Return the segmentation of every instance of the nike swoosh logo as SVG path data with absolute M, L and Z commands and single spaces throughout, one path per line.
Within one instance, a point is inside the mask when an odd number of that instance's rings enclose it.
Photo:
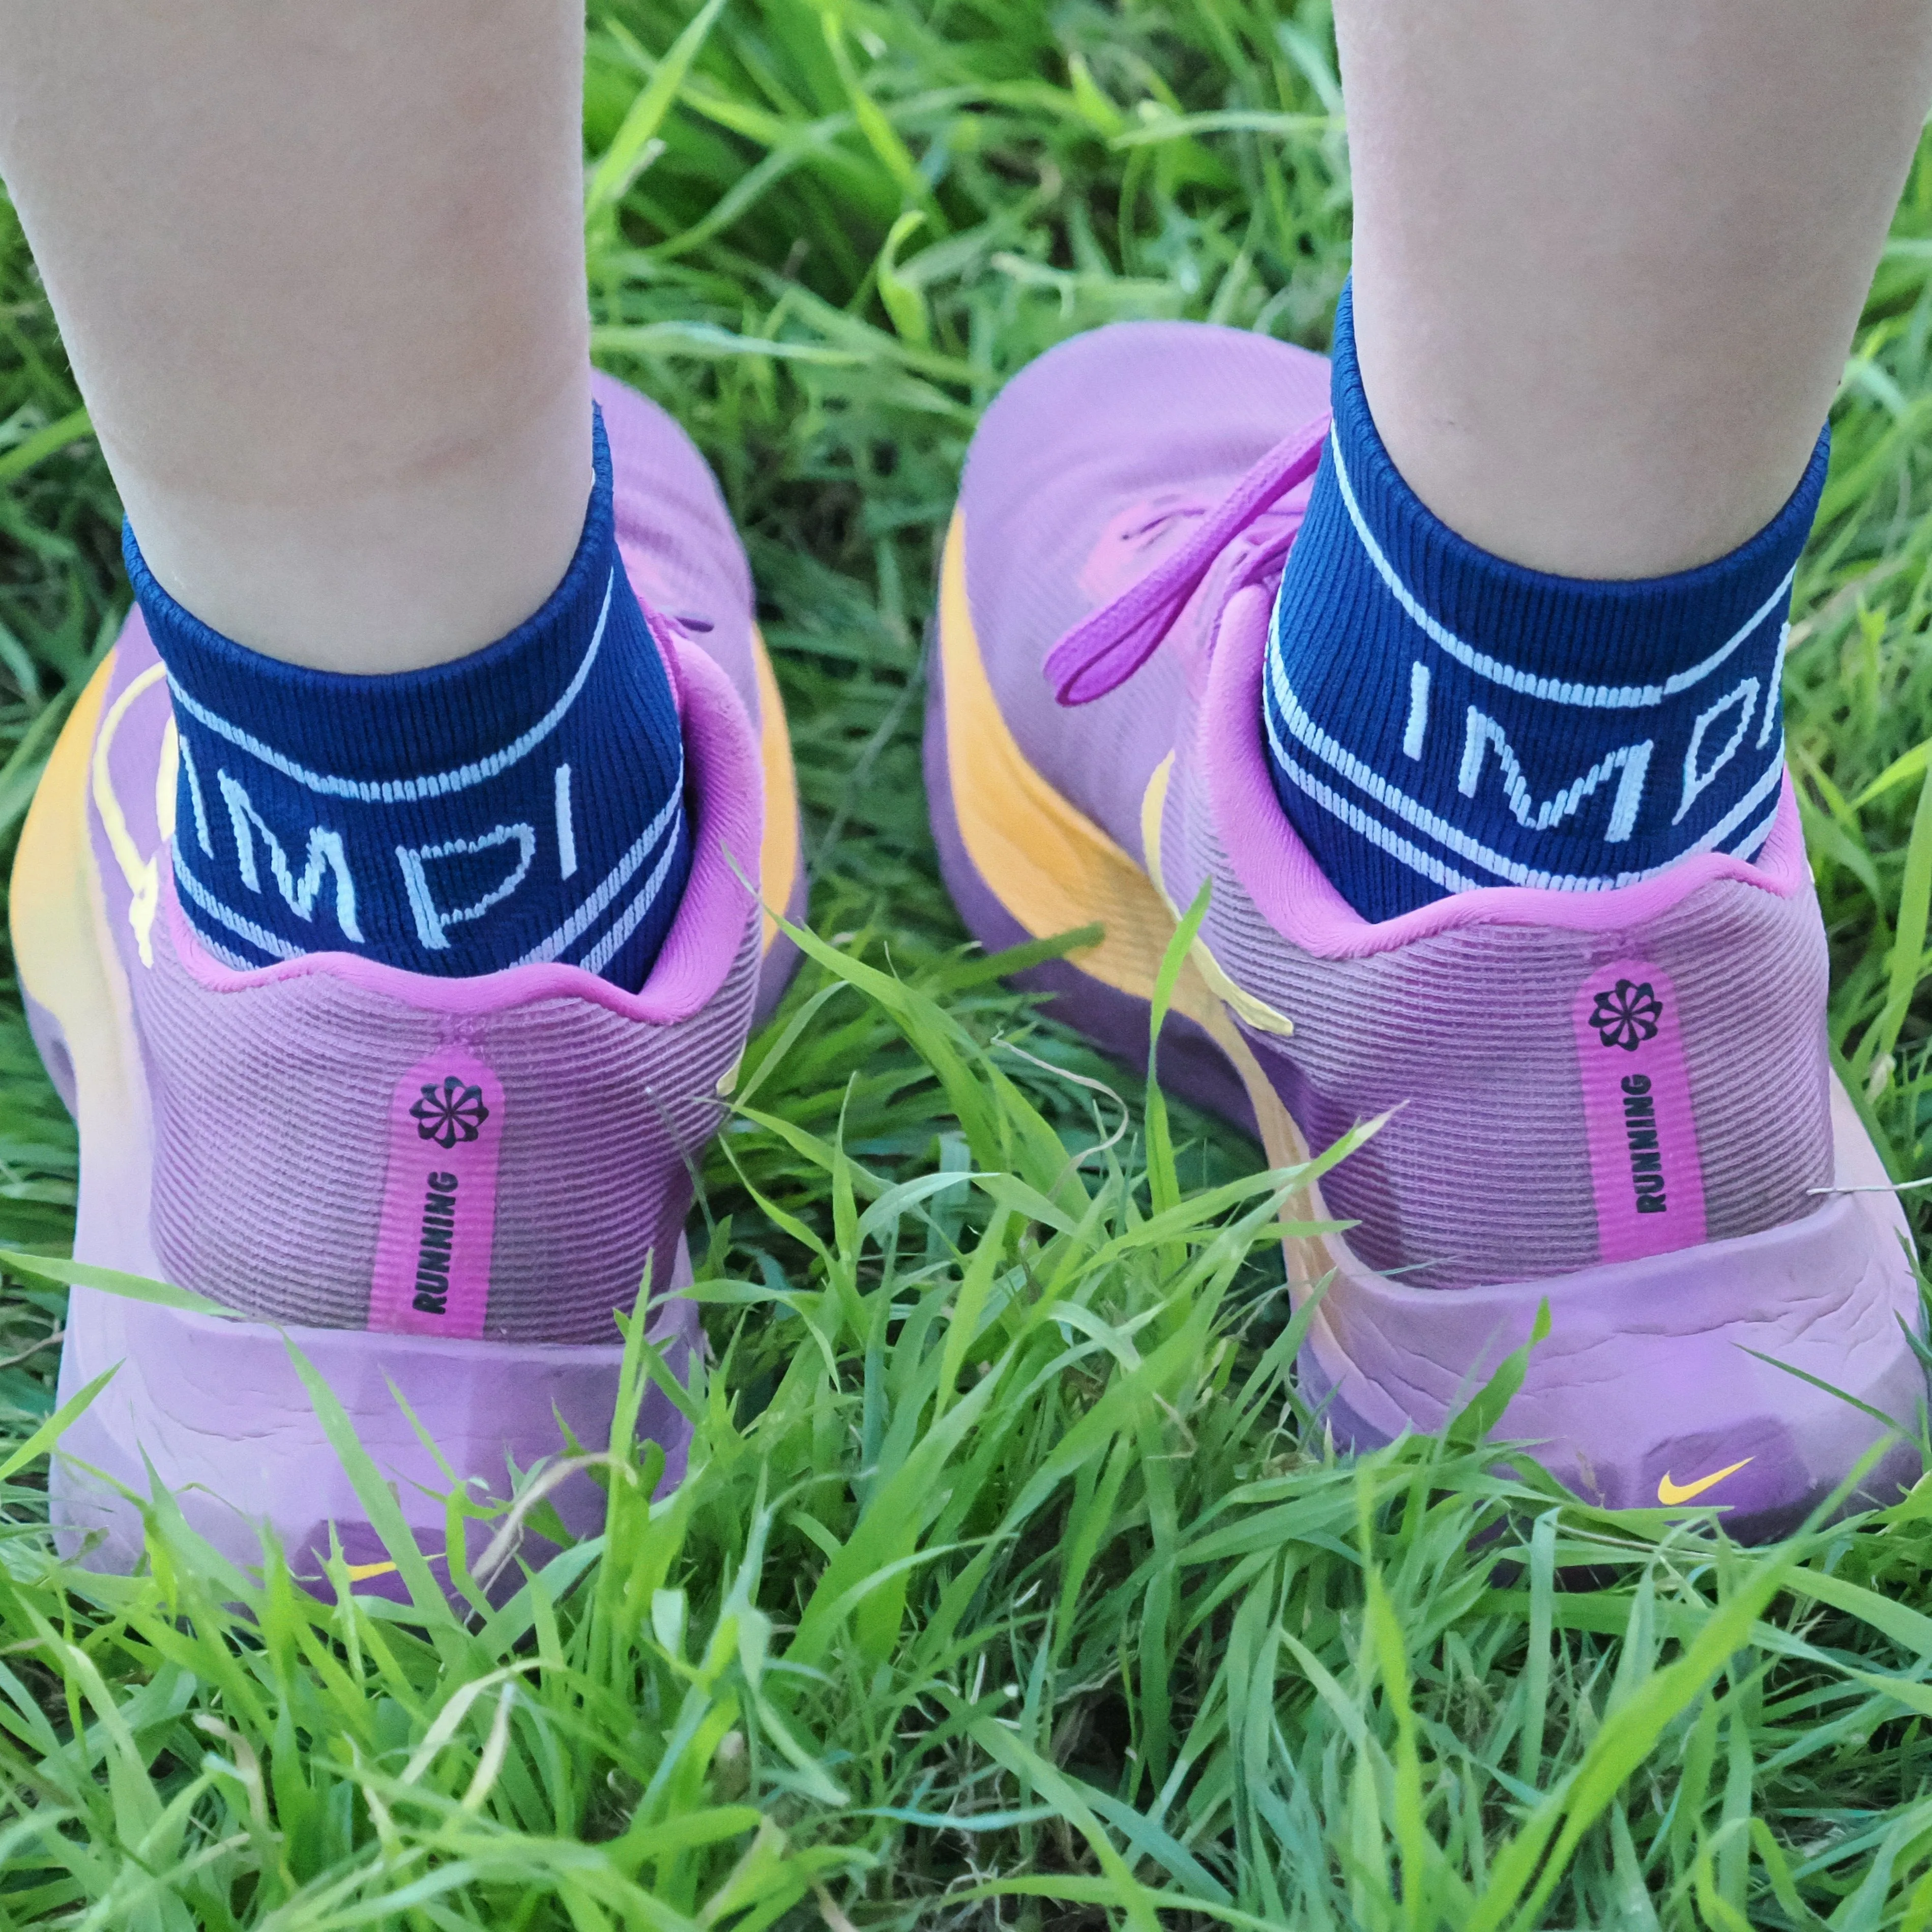
M 1667 1472 L 1659 1481 L 1657 1494 L 1659 1502 L 1666 1506 L 1678 1506 L 1697 1497 L 1747 1466 L 1754 1459 L 1749 1456 L 1700 1479 L 1681 1486 L 1673 1481 Z

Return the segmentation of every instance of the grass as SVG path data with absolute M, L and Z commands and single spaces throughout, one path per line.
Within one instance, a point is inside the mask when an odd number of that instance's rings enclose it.
M 124 1928 L 1017 1926 L 1932 1928 L 1932 1496 L 1753 1552 L 1701 1526 L 1592 1514 L 1534 1478 L 1504 1478 L 1480 1444 L 1505 1384 L 1442 1438 L 1341 1462 L 1298 1402 L 1274 1239 L 1286 1188 L 1238 1136 L 1159 1102 L 1034 1016 L 970 952 L 935 879 L 916 766 L 921 652 L 937 541 L 974 414 L 1010 373 L 1055 340 L 1115 316 L 1207 316 L 1320 346 L 1348 257 L 1348 185 L 1327 21 L 1318 4 L 1013 5 L 597 0 L 587 88 L 590 230 L 598 358 L 675 408 L 716 464 L 747 532 L 797 739 L 820 941 L 785 1014 L 753 1052 L 736 1118 L 707 1168 L 700 1244 L 714 1366 L 698 1390 L 696 1473 L 666 1505 L 620 1429 L 606 1535 L 562 1557 L 491 1616 L 320 1606 L 287 1582 L 230 1577 L 158 1505 L 142 1578 L 80 1576 L 53 1561 L 41 1522 L 58 1294 L 16 1281 L 0 1308 L 0 1924 Z M 1834 953 L 1832 1045 L 1900 1179 L 1932 1174 L 1932 148 L 1914 170 L 1838 406 L 1832 482 L 1801 583 L 1788 676 L 1792 750 Z M 10 216 L 0 234 L 0 820 L 10 844 L 52 734 L 121 612 L 114 500 Z M 0 1238 L 58 1254 L 70 1222 L 74 1147 L 9 995 L 0 1024 Z

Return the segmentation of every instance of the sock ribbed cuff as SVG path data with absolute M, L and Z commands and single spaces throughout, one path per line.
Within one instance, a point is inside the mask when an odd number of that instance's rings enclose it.
M 449 664 L 382 676 L 320 672 L 264 656 L 220 635 L 176 603 L 152 575 L 130 527 L 123 544 L 136 596 L 168 674 L 181 751 L 174 862 L 184 911 L 208 944 L 232 963 L 249 967 L 319 950 L 349 950 L 414 971 L 460 976 L 545 959 L 566 959 L 632 988 L 641 983 L 674 912 L 688 864 L 681 731 L 666 668 L 626 574 L 615 542 L 611 465 L 600 415 L 594 428 L 594 482 L 582 538 L 563 580 L 534 616 L 496 644 Z
M 1822 436 L 1798 488 L 1771 525 L 1730 555 L 1694 571 L 1635 583 L 1563 578 L 1524 568 L 1480 551 L 1432 516 L 1397 472 L 1376 430 L 1355 360 L 1350 297 L 1346 291 L 1337 314 L 1333 377 L 1334 425 L 1276 602 L 1267 660 L 1263 712 L 1278 795 L 1331 881 L 1366 918 L 1383 920 L 1452 892 L 1501 884 L 1587 890 L 1635 883 L 1700 849 L 1754 853 L 1778 809 L 1783 751 L 1780 681 L 1792 578 L 1823 487 L 1829 444 Z

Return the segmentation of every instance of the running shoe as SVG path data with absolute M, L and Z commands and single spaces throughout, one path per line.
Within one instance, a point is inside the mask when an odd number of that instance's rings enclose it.
M 694 852 L 688 884 L 659 958 L 634 995 L 568 963 L 531 964 L 472 979 L 432 979 L 340 953 L 238 971 L 209 953 L 181 914 L 170 856 L 178 750 L 166 678 L 137 610 L 64 727 L 24 829 L 13 878 L 13 939 L 28 1016 L 46 1065 L 79 1125 L 81 1155 L 76 1259 L 192 1290 L 241 1318 L 197 1314 L 85 1287 L 73 1288 L 58 1383 L 63 1402 L 109 1369 L 114 1377 L 63 1438 L 50 1484 L 61 1546 L 95 1568 L 130 1570 L 142 1556 L 142 1514 L 122 1492 L 170 1491 L 190 1526 L 233 1562 L 259 1564 L 266 1528 L 301 1576 L 317 1580 L 334 1538 L 356 1588 L 400 1596 L 397 1565 L 331 1444 L 293 1359 L 297 1351 L 332 1388 L 424 1552 L 442 1552 L 450 1470 L 480 1502 L 568 1447 L 608 1443 L 623 1348 L 613 1312 L 631 1310 L 648 1281 L 647 1334 L 680 1374 L 700 1339 L 682 1232 L 698 1162 L 721 1118 L 750 1027 L 774 1005 L 796 958 L 767 908 L 801 913 L 804 889 L 793 770 L 782 706 L 755 624 L 748 566 L 712 475 L 684 434 L 656 406 L 601 376 L 596 383 L 613 454 L 619 545 L 665 659 L 683 723 Z M 653 1388 L 640 1426 L 664 1448 L 667 1482 L 682 1474 L 689 1431 L 675 1406 Z M 547 1497 L 578 1534 L 601 1522 L 602 1492 L 578 1472 Z
M 1042 356 L 1006 387 L 976 436 L 946 548 L 926 744 L 929 796 L 945 879 L 970 928 L 990 949 L 1101 924 L 1100 944 L 1023 976 L 1060 1017 L 1115 1054 L 1144 1062 L 1154 976 L 1183 911 L 1210 891 L 1159 1057 L 1168 1087 L 1249 1126 L 1281 1167 L 1382 1116 L 1380 1129 L 1309 1191 L 1306 1216 L 1347 1231 L 1288 1244 L 1291 1292 L 1320 1298 L 1298 1367 L 1304 1390 L 1345 1446 L 1442 1429 L 1548 1318 L 1498 1430 L 1597 1506 L 1721 1508 L 1734 1534 L 1761 1538 L 1800 1520 L 1878 1449 L 1861 1498 L 1889 1502 L 1915 1478 L 1924 1381 L 1911 1341 L 1922 1320 L 1906 1226 L 1865 1130 L 1828 1066 L 1826 947 L 1789 778 L 1773 831 L 1752 861 L 1706 852 L 1640 884 L 1594 892 L 1485 887 L 1370 924 L 1327 882 L 1282 812 L 1270 779 L 1260 684 L 1270 614 L 1327 431 L 1326 360 L 1256 335 L 1204 326 L 1149 322 L 1103 328 Z

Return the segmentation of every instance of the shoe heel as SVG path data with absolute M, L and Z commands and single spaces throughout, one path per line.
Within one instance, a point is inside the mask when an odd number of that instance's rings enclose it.
M 1854 1504 L 1891 1503 L 1918 1474 L 1924 1378 L 1898 1329 L 1924 1330 L 1903 1215 L 1885 1193 L 1844 1194 L 1802 1219 L 1748 1237 L 1546 1279 L 1451 1290 L 1421 1289 L 1375 1273 L 1336 1235 L 1288 1242 L 1288 1284 L 1299 1300 L 1322 1285 L 1323 1299 L 1298 1366 L 1303 1390 L 1342 1446 L 1371 1449 L 1408 1428 L 1439 1430 L 1528 1336 L 1546 1301 L 1554 1324 L 1495 1434 L 1521 1443 L 1584 1498 L 1610 1508 L 1724 1508 L 1731 1534 L 1751 1540 L 1779 1534 L 1813 1510 L 1886 1432 L 1858 1404 L 1892 1416 L 1907 1435 L 1886 1448 Z M 1130 1064 L 1145 1064 L 1153 974 L 1175 927 L 1174 913 L 1143 868 L 1044 784 L 998 714 L 971 630 L 956 524 L 949 548 L 929 676 L 925 769 L 943 878 L 969 928 L 989 950 L 1002 950 L 1094 920 L 1108 926 L 1104 946 L 1015 976 L 1017 983 L 1054 996 L 1054 1014 Z M 1162 1036 L 1162 1084 L 1256 1132 L 1276 1168 L 1306 1160 L 1306 1143 L 1225 1008 L 1190 963 Z M 1882 1187 L 1886 1178 L 1851 1103 L 1838 1091 L 1832 1113 L 1839 1186 Z M 1022 794 L 1030 805 L 1024 846 L 1008 838 L 1002 791 Z M 1318 1190 L 1310 1189 L 1304 1211 L 1325 1220 Z M 1783 1363 L 1844 1392 L 1835 1395 L 1786 1371 Z
M 220 1320 L 76 1287 L 72 1292 L 58 1392 L 64 1401 L 110 1368 L 115 1376 L 62 1438 L 50 1478 L 52 1514 L 62 1555 L 95 1569 L 126 1573 L 140 1562 L 146 1534 L 140 1510 L 121 1490 L 146 1496 L 157 1484 L 170 1494 L 190 1528 L 240 1569 L 255 1568 L 271 1536 L 305 1586 L 325 1594 L 332 1530 L 340 1541 L 358 1592 L 407 1598 L 394 1559 L 329 1438 L 291 1354 L 298 1349 L 330 1388 L 434 1570 L 446 1576 L 447 1466 L 476 1500 L 508 1498 L 512 1480 L 568 1453 L 568 1438 L 592 1454 L 606 1449 L 622 1364 L 622 1346 L 530 1345 L 444 1340 Z M 645 1394 L 638 1436 L 664 1449 L 664 1488 L 682 1479 L 691 1442 L 690 1424 L 655 1385 Z M 675 1293 L 659 1303 L 648 1336 L 682 1381 L 701 1341 L 697 1304 Z M 574 1536 L 595 1534 L 602 1522 L 604 1491 L 580 1469 L 545 1495 Z M 478 1562 L 496 1526 L 472 1524 L 467 1560 Z M 512 1592 L 523 1574 L 513 1562 L 490 1581 L 493 1595 Z M 518 1553 L 538 1562 L 549 1546 L 530 1539 Z M 688 1259 L 680 1250 L 678 1281 L 688 1282 Z

